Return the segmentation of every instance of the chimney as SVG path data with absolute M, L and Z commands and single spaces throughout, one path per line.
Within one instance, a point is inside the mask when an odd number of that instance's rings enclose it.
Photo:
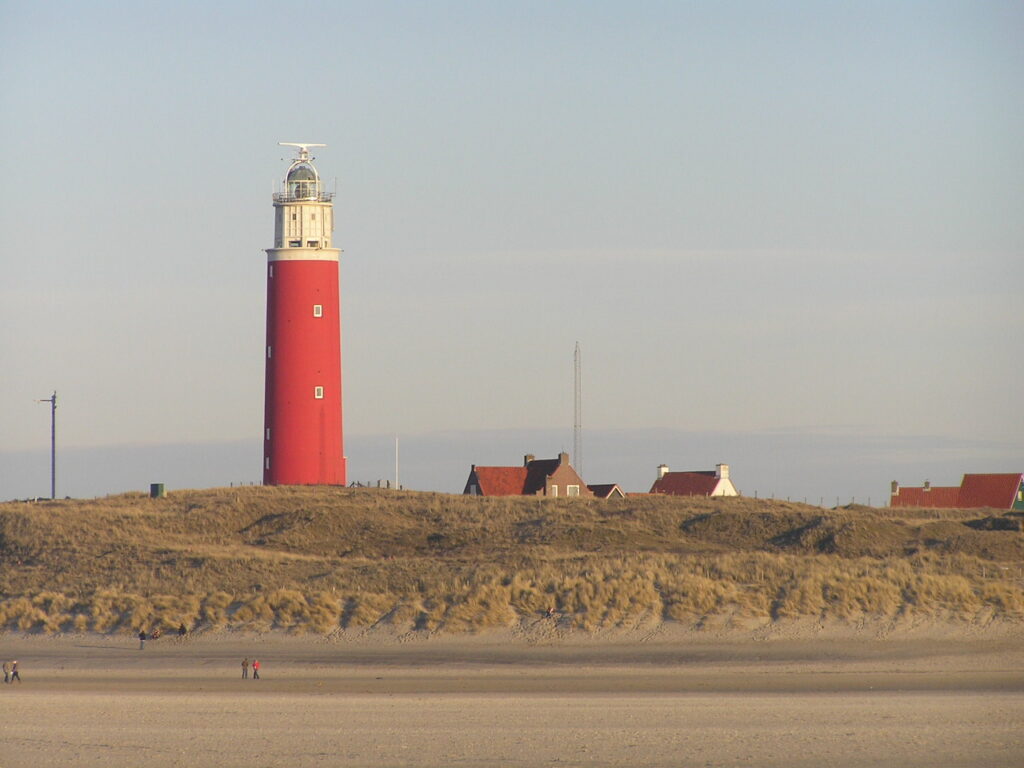
M 569 454 L 566 452 L 560 452 L 558 457 L 559 465 L 565 465 L 569 464 Z
M 532 454 L 526 454 L 524 457 L 524 467 L 528 466 L 531 462 L 535 460 L 535 456 Z
M 891 484 L 891 494 L 894 498 L 899 495 L 899 489 L 900 487 L 898 482 L 894 480 Z
M 926 480 L 923 485 L 923 490 L 926 491 L 930 491 L 930 481 Z
M 716 465 L 716 477 L 719 479 L 729 479 L 729 465 L 727 464 L 721 463 Z
M 658 480 L 662 479 L 665 475 L 665 474 L 669 472 L 669 468 L 666 464 L 662 464 L 657 467 L 658 475 Z

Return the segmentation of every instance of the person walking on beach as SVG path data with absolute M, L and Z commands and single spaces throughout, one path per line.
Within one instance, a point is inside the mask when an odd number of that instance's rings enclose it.
M 140 629 L 138 637 L 140 642 L 139 650 L 143 650 L 146 638 L 146 634 L 144 629 Z
M 4 683 L 11 683 L 11 675 L 12 665 L 10 661 L 4 661 L 2 667 L 4 675 Z
M 20 684 L 22 681 L 20 675 L 18 671 L 18 660 L 11 661 L 11 678 L 10 682 L 13 683 L 16 679 Z
M 252 663 L 253 679 L 255 680 L 260 679 L 259 675 L 260 663 L 257 659 L 254 659 Z
M 241 662 L 242 670 L 242 678 L 247 680 L 249 669 L 249 661 L 247 657 Z

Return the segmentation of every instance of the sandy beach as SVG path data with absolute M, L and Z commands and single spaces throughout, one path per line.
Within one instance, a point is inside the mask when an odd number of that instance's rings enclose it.
M 335 639 L 221 635 L 147 642 L 145 651 L 129 636 L 2 637 L 3 656 L 17 659 L 24 682 L 3 686 L 0 766 L 303 766 L 576 765 L 599 766 L 1012 766 L 1024 763 L 1024 648 L 1013 634 L 930 633 L 898 638 L 868 639 L 849 636 L 762 638 L 685 633 L 637 637 L 574 638 L 531 644 L 503 635 L 422 639 L 369 637 Z M 262 680 L 241 679 L 241 659 L 260 658 Z

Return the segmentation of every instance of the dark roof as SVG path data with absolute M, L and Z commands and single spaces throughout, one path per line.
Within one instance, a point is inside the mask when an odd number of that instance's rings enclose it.
M 287 181 L 316 181 L 316 173 L 310 166 L 303 164 L 294 166 L 288 173 L 287 176 Z
M 708 496 L 713 493 L 719 482 L 715 471 L 698 471 L 694 472 L 668 472 L 654 482 L 649 493 L 657 493 L 673 495 L 687 495 Z
M 596 498 L 609 498 L 612 493 L 617 489 L 621 495 L 625 496 L 617 484 L 611 483 L 613 484 L 595 484 L 586 486 L 594 493 Z
M 522 493 L 527 494 L 535 494 L 544 490 L 547 478 L 557 470 L 560 464 L 559 459 L 530 460 L 525 469 L 527 475 Z

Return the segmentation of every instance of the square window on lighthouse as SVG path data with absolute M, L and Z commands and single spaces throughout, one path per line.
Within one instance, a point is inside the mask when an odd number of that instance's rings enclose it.
M 324 389 L 321 385 L 314 388 L 314 399 L 323 399 L 324 395 Z
M 320 319 L 323 315 L 323 308 L 321 304 L 313 304 L 313 316 Z

